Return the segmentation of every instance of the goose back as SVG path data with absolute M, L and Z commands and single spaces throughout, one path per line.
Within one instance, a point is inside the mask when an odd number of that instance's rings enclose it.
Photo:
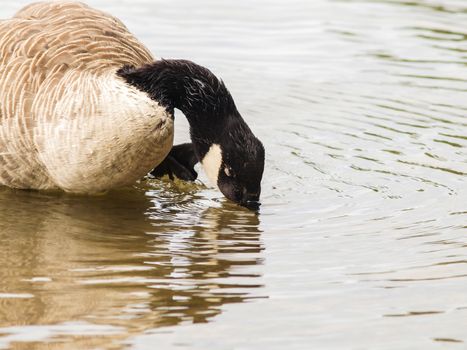
M 58 188 L 73 192 L 98 192 L 131 183 L 143 176 L 163 159 L 173 145 L 173 126 L 172 119 L 165 109 L 142 92 L 127 84 L 114 73 L 124 65 L 140 66 L 155 61 L 151 54 L 128 30 L 118 19 L 81 3 L 73 2 L 38 2 L 25 7 L 12 18 L 0 22 L 0 184 L 18 188 L 51 189 Z

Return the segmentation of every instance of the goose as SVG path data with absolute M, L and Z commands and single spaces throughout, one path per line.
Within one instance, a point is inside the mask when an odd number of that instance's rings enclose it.
M 260 140 L 255 136 L 238 111 L 231 95 L 223 82 L 208 69 L 188 60 L 176 59 L 155 59 L 146 47 L 134 37 L 119 19 L 80 2 L 64 1 L 30 3 L 9 19 L 0 21 L 0 185 L 18 189 L 57 190 L 80 194 L 102 193 L 115 188 L 133 184 L 151 172 L 154 176 L 177 175 L 183 179 L 193 181 L 198 176 L 193 166 L 199 162 L 207 177 L 228 199 L 244 206 L 259 202 L 264 165 L 264 148 Z M 187 117 L 190 128 L 191 143 L 173 146 L 175 108 L 179 110 Z

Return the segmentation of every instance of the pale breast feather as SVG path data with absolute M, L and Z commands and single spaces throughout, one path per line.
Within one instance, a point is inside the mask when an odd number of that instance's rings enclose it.
M 98 160 L 104 165 L 101 171 L 110 173 L 112 168 L 123 169 L 112 174 L 113 184 L 134 181 L 134 177 L 141 176 L 155 165 L 150 163 L 164 156 L 170 150 L 173 136 L 172 120 L 163 109 L 141 92 L 129 87 L 114 74 L 123 65 L 139 66 L 154 61 L 152 55 L 127 29 L 117 18 L 78 2 L 59 1 L 32 4 L 19 11 L 12 19 L 0 21 L 0 183 L 11 187 L 44 189 L 57 187 L 73 191 L 78 182 L 91 184 L 98 171 Z M 137 166 L 131 179 L 125 172 L 130 166 L 119 165 L 118 162 L 130 162 L 130 157 L 148 156 L 150 147 L 157 148 L 155 152 Z M 83 185 L 80 190 L 92 189 Z M 75 171 L 80 167 L 85 171 Z

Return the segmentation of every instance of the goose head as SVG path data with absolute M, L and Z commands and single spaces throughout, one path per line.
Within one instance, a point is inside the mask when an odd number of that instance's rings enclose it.
M 248 127 L 245 122 L 239 122 L 239 116 L 229 119 L 226 126 L 223 130 L 219 130 L 219 134 L 211 142 L 198 145 L 197 150 L 203 168 L 211 183 L 218 187 L 225 197 L 241 205 L 254 209 L 259 206 L 259 202 L 261 190 L 261 183 L 264 167 L 264 148 L 261 142 L 256 138 Z
M 264 168 L 265 152 L 262 143 L 253 133 L 236 108 L 233 98 L 223 82 L 216 77 L 210 70 L 187 60 L 159 60 L 151 64 L 140 67 L 130 67 L 126 66 L 119 70 L 118 74 L 130 84 L 148 93 L 150 97 L 166 108 L 172 114 L 174 109 L 179 109 L 186 117 L 190 126 L 190 135 L 196 156 L 212 184 L 218 187 L 226 198 L 250 209 L 258 209 L 261 190 L 261 184 Z

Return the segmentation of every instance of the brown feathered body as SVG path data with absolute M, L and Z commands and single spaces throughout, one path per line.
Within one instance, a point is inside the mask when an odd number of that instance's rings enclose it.
M 134 183 L 162 161 L 172 147 L 173 137 L 173 120 L 167 111 L 144 93 L 129 85 L 116 75 L 116 71 L 124 65 L 140 66 L 154 61 L 152 55 L 127 29 L 118 19 L 81 3 L 71 2 L 42 2 L 29 5 L 20 11 L 12 18 L 0 22 L 0 184 L 15 188 L 32 189 L 62 189 L 69 192 L 94 193 Z

